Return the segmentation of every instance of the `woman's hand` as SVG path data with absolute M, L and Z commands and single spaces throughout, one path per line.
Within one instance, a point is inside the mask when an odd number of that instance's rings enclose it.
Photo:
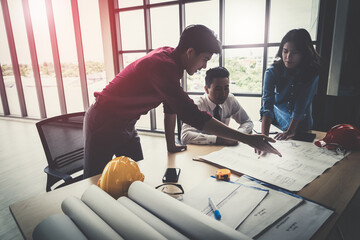
M 292 119 L 290 124 L 287 130 L 282 133 L 278 133 L 274 138 L 274 139 L 279 140 L 287 140 L 294 136 L 298 125 L 300 121 L 298 120 Z
M 247 139 L 246 143 L 252 147 L 255 148 L 255 152 L 259 154 L 259 155 L 263 155 L 266 153 L 272 153 L 282 157 L 281 153 L 270 144 L 269 142 L 275 142 L 275 140 L 262 134 L 257 134 L 259 135 L 248 135 L 248 139 Z
M 287 140 L 294 136 L 295 134 L 295 132 L 292 132 L 286 131 L 282 133 L 278 133 L 274 138 L 274 139 L 279 140 Z

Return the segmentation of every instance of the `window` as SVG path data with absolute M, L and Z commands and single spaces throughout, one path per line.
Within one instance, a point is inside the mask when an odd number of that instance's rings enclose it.
M 248 93 L 261 94 L 262 79 L 263 59 L 263 48 L 239 48 L 235 49 L 227 49 L 224 51 L 225 59 L 225 66 L 228 70 L 230 72 L 231 90 L 234 93 Z
M 180 26 L 185 27 L 191 24 L 204 24 L 215 32 L 222 41 L 222 56 L 214 55 L 208 63 L 207 68 L 200 71 L 191 76 L 185 74 L 183 86 L 193 99 L 204 93 L 205 77 L 206 70 L 221 65 L 227 68 L 230 73 L 230 90 L 234 94 L 253 120 L 258 120 L 261 101 L 263 73 L 274 61 L 282 37 L 290 30 L 294 28 L 306 28 L 310 33 L 315 44 L 316 42 L 319 5 L 319 0 L 297 0 L 289 2 L 285 0 L 257 0 L 253 1 L 241 0 L 230 0 L 220 1 L 216 0 L 204 1 L 193 1 L 186 3 L 178 1 L 150 0 L 145 6 L 144 3 L 119 0 L 120 24 L 122 43 L 120 53 L 124 58 L 125 66 L 142 55 L 135 52 L 143 52 L 163 46 L 176 46 L 179 38 Z M 156 114 L 148 114 L 146 118 L 142 116 L 138 127 L 147 125 L 148 131 L 151 124 L 144 124 L 145 121 L 157 122 L 154 129 L 163 129 L 163 120 L 162 105 L 156 109 Z M 152 40 L 151 49 L 146 49 L 145 42 L 146 37 L 144 27 L 150 25 L 148 33 Z M 148 9 L 150 13 L 150 22 L 143 18 Z M 135 30 L 129 27 L 129 21 L 132 26 L 137 26 Z M 180 11 L 179 6 L 184 9 Z M 132 7 L 130 10 L 125 7 Z
M 0 13 L 0 24 L 1 38 L 5 40 L 0 47 L 0 58 L 5 90 L 0 92 L 9 104 L 9 113 L 5 113 L 3 108 L 2 114 L 9 114 L 13 116 L 18 116 L 36 118 L 49 117 L 72 112 L 83 111 L 87 108 L 89 99 L 94 102 L 93 92 L 102 90 L 106 84 L 98 0 L 50 0 L 46 1 L 40 0 L 2 0 L 1 7 L 5 6 L 4 13 Z M 20 67 L 14 66 L 10 56 L 16 56 Z M 14 47 L 9 47 L 6 36 L 14 39 Z M 16 80 L 16 72 L 20 72 L 21 81 Z M 53 14 L 47 14 L 51 9 Z M 32 68 L 38 65 L 38 70 Z M 80 23 L 76 20 L 80 18 Z M 7 36 L 9 32 L 11 36 Z M 23 90 L 19 89 L 19 85 Z
M 263 43 L 264 39 L 265 27 L 265 5 L 266 1 L 261 1 L 257 0 L 253 1 L 243 0 L 226 0 L 225 3 L 225 10 L 224 14 L 225 18 L 225 27 L 224 45 L 235 45 L 246 44 Z
M 120 14 L 121 36 L 122 40 L 122 50 L 132 50 L 139 49 L 143 50 L 146 49 L 145 34 L 144 18 L 144 14 L 142 10 L 132 10 L 134 11 L 122 12 Z M 136 28 L 133 27 L 136 26 Z
M 169 46 L 173 47 L 177 45 L 179 39 L 180 33 L 179 26 L 178 22 L 179 16 L 178 6 L 167 6 L 163 7 L 159 7 L 150 9 L 151 23 L 152 48 L 154 49 L 165 46 Z M 166 34 L 163 34 L 165 30 Z M 166 21 L 163 20 L 166 19 Z
M 226 67 L 230 72 L 231 92 L 241 99 L 244 109 L 257 109 L 249 116 L 253 119 L 258 119 L 258 110 L 261 100 L 263 73 L 274 60 L 281 39 L 288 30 L 295 28 L 306 28 L 310 33 L 315 45 L 316 44 L 319 6 L 320 0 L 294 0 L 290 2 L 285 0 L 211 0 L 207 1 L 199 0 L 188 1 L 172 0 L 116 0 L 115 19 L 119 27 L 113 37 L 120 36 L 118 47 L 120 66 L 124 67 L 154 49 L 163 46 L 176 47 L 181 31 L 190 24 L 204 24 L 214 31 L 222 42 L 222 54 L 213 56 L 206 68 L 190 76 L 185 74 L 182 84 L 185 90 L 194 98 L 204 93 L 204 77 L 207 69 L 220 65 Z M 42 96 L 34 86 L 37 82 L 30 60 L 34 55 L 29 49 L 24 18 L 24 0 L 3 0 L 1 6 L 5 4 L 9 6 L 9 12 L 15 43 L 16 51 L 9 48 L 6 42 L 0 46 L 0 61 L 10 114 L 15 116 L 22 115 L 24 104 L 30 117 L 39 117 L 42 107 L 46 110 L 46 116 L 53 116 L 68 112 L 81 111 L 86 109 L 86 101 L 94 102 L 93 91 L 100 91 L 106 86 L 105 71 L 98 0 L 48 0 L 28 0 L 36 51 L 35 56 L 39 64 Z M 162 105 L 138 121 L 139 128 L 155 131 L 163 129 Z M 14 75 L 10 55 L 17 54 L 24 92 L 18 91 Z M 80 36 L 74 32 L 73 4 L 78 7 L 82 45 L 75 40 Z M 8 27 L 1 10 L 0 29 L 1 36 L 6 36 Z M 56 43 L 55 52 L 58 52 L 60 65 L 54 59 L 54 41 L 50 36 L 52 32 L 56 32 Z M 82 68 L 85 64 L 86 73 L 85 86 L 79 72 Z M 49 17 L 46 13 L 46 6 L 50 2 L 54 13 Z M 84 64 L 79 60 L 77 55 L 79 48 L 83 51 Z M 48 19 L 54 20 L 54 25 L 49 29 Z M 59 65 L 61 69 L 61 77 L 56 71 Z
M 56 116 L 61 114 L 60 106 L 56 82 L 55 72 L 52 54 L 50 38 L 45 2 L 37 0 L 29 0 L 29 5 L 32 22 L 38 61 L 40 72 L 42 86 L 46 111 L 48 117 Z
M 118 4 L 120 8 L 124 8 L 129 7 L 138 6 L 143 4 L 143 0 L 118 0 Z
M 23 90 L 25 99 L 27 113 L 29 117 L 38 118 L 40 117 L 39 106 L 38 108 L 34 77 L 32 68 L 28 42 L 26 31 L 25 23 L 23 13 L 22 15 L 23 10 L 21 0 L 16 0 L 14 1 L 9 1 L 9 9 L 13 32 L 20 72 L 22 85 Z M 16 98 L 18 93 L 12 92 L 16 96 Z M 9 102 L 12 103 L 12 101 Z
M 296 28 L 305 28 L 310 33 L 312 40 L 316 40 L 317 32 L 319 4 L 319 0 L 313 0 L 291 1 L 291 5 L 288 0 L 277 0 L 275 1 L 271 1 L 270 15 L 269 36 L 269 42 L 275 42 L 279 43 L 284 35 L 290 30 Z
M 52 1 L 54 12 L 54 16 L 56 33 L 61 64 L 62 75 L 63 81 L 66 104 L 68 113 L 77 112 L 83 111 L 83 103 L 82 98 L 80 81 L 79 74 L 79 68 L 77 56 L 75 37 L 71 4 L 70 0 L 54 0 Z
M 15 80 L 13 70 L 11 59 L 9 46 L 6 41 L 6 44 L 0 44 L 0 61 L 3 79 L 5 87 L 5 91 L 9 105 L 9 110 L 15 115 L 21 115 L 20 107 L 19 102 L 17 97 Z M 3 14 L 2 7 L 0 4 L 0 35 L 5 37 L 7 35 L 5 27 L 4 19 Z M 1 104 L 2 113 L 3 112 L 4 114 L 4 110 Z
M 94 103 L 95 99 L 94 96 L 94 92 L 102 90 L 106 85 L 106 81 L 104 59 L 102 44 L 102 39 L 101 30 L 99 9 L 98 5 L 98 1 L 78 0 L 79 10 L 79 14 L 81 26 L 81 31 L 84 54 L 88 90 L 89 100 L 90 104 Z
M 197 2 L 185 4 L 185 22 L 187 26 L 194 24 L 200 24 L 205 25 L 213 31 L 219 38 L 219 5 L 218 1 L 207 1 L 203 2 Z M 185 91 L 186 90 L 189 92 L 197 92 L 202 94 L 204 92 L 205 80 L 206 71 L 211 68 L 219 66 L 219 55 L 214 55 L 208 63 L 206 69 L 203 69 L 191 76 L 187 74 L 187 79 Z M 200 11 L 203 14 L 199 14 Z

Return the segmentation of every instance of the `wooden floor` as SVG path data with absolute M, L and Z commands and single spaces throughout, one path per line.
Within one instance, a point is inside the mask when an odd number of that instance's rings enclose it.
M 45 156 L 35 125 L 35 121 L 4 118 L 0 118 L 0 239 L 4 240 L 13 239 L 23 239 L 9 210 L 9 205 L 14 203 L 45 192 L 46 176 L 42 169 L 47 165 Z M 360 194 L 358 193 L 338 223 L 344 238 L 342 238 L 336 228 L 333 230 L 328 240 L 344 240 L 360 239 L 360 230 L 359 226 L 360 220 Z M 165 139 L 146 135 L 141 135 L 142 144 L 144 155 L 153 149 L 156 144 L 165 144 Z

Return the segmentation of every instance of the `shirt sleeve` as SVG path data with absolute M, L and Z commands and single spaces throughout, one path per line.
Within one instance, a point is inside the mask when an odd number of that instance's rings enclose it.
M 294 108 L 293 112 L 291 116 L 292 119 L 300 120 L 300 121 L 304 119 L 306 116 L 306 110 L 308 107 L 312 102 L 314 97 L 317 90 L 317 88 L 319 76 L 317 75 L 312 81 L 308 81 L 303 85 L 299 87 L 299 90 L 297 94 L 297 98 L 295 99 Z
M 271 69 L 267 69 L 264 76 L 263 96 L 262 97 L 262 106 L 260 110 L 260 113 L 261 117 L 264 116 L 274 119 L 274 114 L 275 94 L 275 75 L 273 70 Z
M 232 104 L 231 102 L 232 110 L 232 117 L 240 126 L 238 127 L 238 131 L 248 134 L 249 133 L 252 131 L 254 125 L 250 118 L 244 109 L 239 103 L 234 96 L 233 98 L 232 96 Z
M 185 144 L 192 144 L 207 145 L 211 145 L 216 143 L 216 138 L 218 137 L 214 135 L 210 135 L 203 133 L 195 128 L 185 123 L 184 123 L 182 127 L 181 138 L 182 143 Z

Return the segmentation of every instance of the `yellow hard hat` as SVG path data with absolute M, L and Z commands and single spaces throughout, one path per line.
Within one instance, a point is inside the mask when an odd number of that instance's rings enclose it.
M 109 194 L 117 200 L 120 196 L 126 195 L 129 187 L 131 183 L 138 180 L 140 181 L 144 181 L 144 175 L 141 173 L 137 163 L 130 158 L 123 156 L 112 159 L 107 165 L 106 165 L 99 180 L 98 179 L 97 185 L 103 190 Z

